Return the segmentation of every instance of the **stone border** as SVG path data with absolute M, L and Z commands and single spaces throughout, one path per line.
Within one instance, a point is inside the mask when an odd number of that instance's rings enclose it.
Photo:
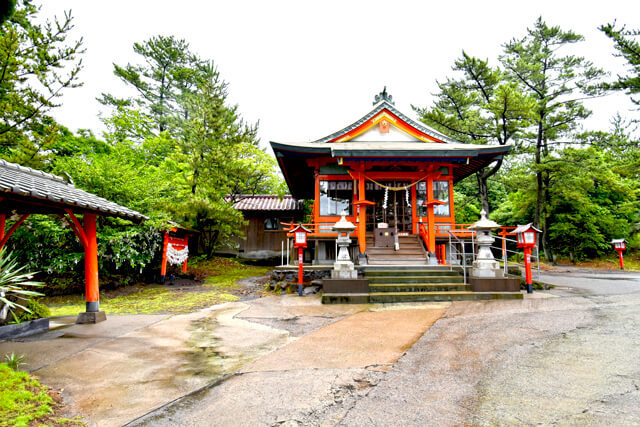
M 48 331 L 49 329 L 49 318 L 42 318 L 29 321 L 25 321 L 18 324 L 11 324 L 3 326 L 0 326 L 0 340 L 5 340 L 24 337 L 35 334 Z

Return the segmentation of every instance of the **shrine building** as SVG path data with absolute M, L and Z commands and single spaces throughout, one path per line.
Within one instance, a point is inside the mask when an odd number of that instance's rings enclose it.
M 327 136 L 311 142 L 270 142 L 293 199 L 313 200 L 311 223 L 303 225 L 312 231 L 309 236 L 310 248 L 305 255 L 305 261 L 311 261 L 315 264 L 331 264 L 335 258 L 335 233 L 331 228 L 340 218 L 342 211 L 357 228 L 350 237 L 356 242 L 352 249 L 354 258 L 359 265 L 445 264 L 447 260 L 448 242 L 452 233 L 464 233 L 468 225 L 456 224 L 453 194 L 453 184 L 501 158 L 510 150 L 510 146 L 466 144 L 458 141 L 408 117 L 397 109 L 386 89 L 375 97 L 373 109 L 353 123 Z

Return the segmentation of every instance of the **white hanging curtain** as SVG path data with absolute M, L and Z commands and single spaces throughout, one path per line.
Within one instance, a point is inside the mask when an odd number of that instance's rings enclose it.
M 188 259 L 189 251 L 187 246 L 179 250 L 174 247 L 170 242 L 167 246 L 167 261 L 171 264 L 176 265 L 180 265 L 184 263 Z

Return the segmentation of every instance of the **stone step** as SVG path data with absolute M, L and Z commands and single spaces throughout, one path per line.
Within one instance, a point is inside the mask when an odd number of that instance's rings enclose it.
M 461 283 L 418 283 L 414 284 L 369 284 L 371 294 L 372 293 L 392 292 L 399 293 L 409 293 L 432 292 L 466 291 L 470 290 L 472 286 Z
M 423 254 L 407 253 L 399 253 L 395 254 L 368 254 L 368 260 L 390 260 L 394 261 L 411 259 L 414 260 L 421 260 L 426 261 L 427 257 Z
M 384 247 L 379 248 L 375 247 L 376 248 L 367 248 L 367 255 L 385 254 L 394 255 L 399 255 L 408 253 L 425 255 L 424 251 L 419 247 L 401 247 L 397 252 L 394 248 Z
M 462 275 L 462 268 L 459 266 L 454 266 L 452 267 L 443 265 L 439 265 L 395 266 L 391 267 L 383 266 L 374 266 L 367 265 L 358 267 L 361 269 L 367 274 L 388 273 L 394 273 L 390 275 L 401 275 L 411 271 L 418 272 L 442 272 L 443 274 L 448 273 L 456 273 Z
M 424 257 L 419 260 L 405 260 L 399 257 L 401 259 L 369 259 L 368 262 L 369 265 L 392 266 L 396 265 L 398 266 L 415 265 L 427 265 L 427 261 Z
M 450 271 L 448 268 L 445 270 L 432 268 L 420 269 L 412 269 L 410 266 L 405 269 L 401 270 L 395 268 L 387 269 L 373 269 L 367 268 L 365 271 L 366 278 L 370 278 L 384 276 L 405 277 L 407 276 L 412 277 L 421 276 L 425 277 L 434 276 L 446 276 L 461 277 L 461 272 L 457 270 Z
M 406 284 L 443 283 L 463 283 L 464 281 L 462 276 L 441 275 L 442 276 L 365 276 L 369 280 L 371 284 Z
M 369 294 L 369 303 L 387 303 L 410 302 L 437 301 L 457 301 L 480 300 L 517 299 L 523 299 L 522 293 L 518 292 L 482 292 L 460 291 L 453 291 L 449 292 L 373 292 Z

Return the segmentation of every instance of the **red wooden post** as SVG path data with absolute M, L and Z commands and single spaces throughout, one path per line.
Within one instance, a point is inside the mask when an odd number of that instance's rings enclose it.
M 529 293 L 529 290 L 532 286 L 532 282 L 531 261 L 531 247 L 526 246 L 528 247 L 524 247 L 525 265 L 525 272 L 526 282 L 528 291 Z
M 0 240 L 4 239 L 6 220 L 6 215 L 4 214 L 0 214 Z M 1 246 L 0 249 L 2 249 Z
M 186 275 L 187 271 L 187 266 L 188 258 L 184 261 L 182 270 Z M 185 247 L 188 247 L 188 235 L 186 235 L 184 239 L 185 241 Z
M 87 245 L 85 248 L 85 283 L 86 305 L 86 312 L 99 312 L 99 293 L 98 270 L 97 247 L 96 222 L 96 214 L 84 213 L 84 232 L 86 237 Z
M 366 205 L 357 205 L 358 213 L 358 241 L 359 245 L 360 255 L 364 255 L 366 252 Z M 365 202 L 365 182 L 364 175 L 361 171 L 358 176 L 358 202 Z
M 622 249 L 618 249 L 619 258 L 620 268 L 622 270 L 624 270 L 623 255 L 623 251 Z
M 169 232 L 165 230 L 164 235 L 163 247 L 162 256 L 161 272 L 160 281 L 162 283 L 164 283 L 166 275 L 167 253 L 168 244 L 169 240 Z
M 298 251 L 298 282 L 299 286 L 302 286 L 303 282 L 303 248 L 299 246 Z

